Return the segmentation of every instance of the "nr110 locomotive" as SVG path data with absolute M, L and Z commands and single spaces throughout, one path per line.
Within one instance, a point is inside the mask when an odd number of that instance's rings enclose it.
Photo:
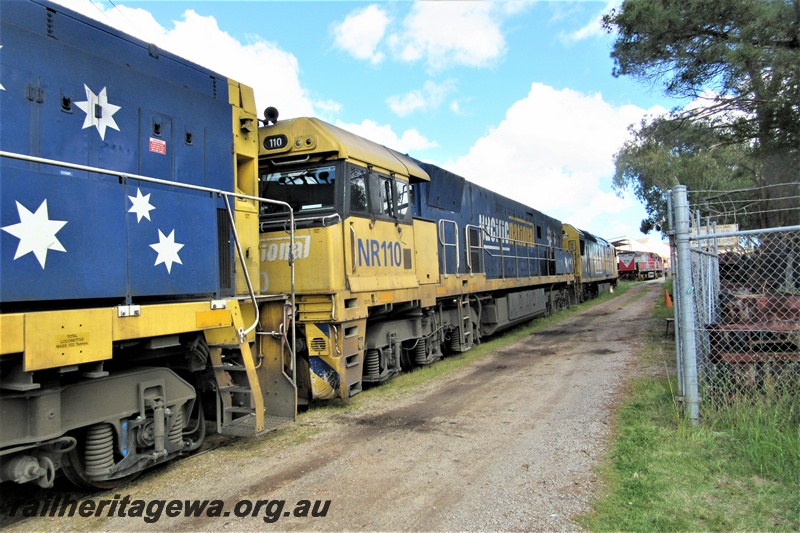
M 368 384 L 383 382 L 405 369 L 432 363 L 446 354 L 466 351 L 483 337 L 599 294 L 617 282 L 615 249 L 604 240 L 559 221 L 521 203 L 508 199 L 439 167 L 414 159 L 312 117 L 277 121 L 277 112 L 269 107 L 259 149 L 259 195 L 280 200 L 292 207 L 297 227 L 293 248 L 289 242 L 287 208 L 277 205 L 262 205 L 260 250 L 262 291 L 282 293 L 294 288 L 297 295 L 296 322 L 298 326 L 297 377 L 299 401 L 352 397 Z M 286 260 L 294 259 L 294 279 Z

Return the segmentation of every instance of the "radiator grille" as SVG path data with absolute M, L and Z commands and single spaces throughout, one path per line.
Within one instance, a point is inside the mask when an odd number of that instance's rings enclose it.
M 312 338 L 310 342 L 310 346 L 311 350 L 320 352 L 327 351 L 327 342 L 325 338 L 315 337 L 317 338 Z

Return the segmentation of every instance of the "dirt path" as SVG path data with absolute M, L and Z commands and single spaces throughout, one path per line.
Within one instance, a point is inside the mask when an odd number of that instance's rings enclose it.
M 633 371 L 634 354 L 642 343 L 661 283 L 637 284 L 624 295 L 587 310 L 549 330 L 536 333 L 431 384 L 411 397 L 382 404 L 370 414 L 333 415 L 326 413 L 304 417 L 289 435 L 240 443 L 189 459 L 119 490 L 117 499 L 196 499 L 223 500 L 229 517 L 168 518 L 165 508 L 156 524 L 130 517 L 42 518 L 19 524 L 20 529 L 187 530 L 570 530 L 579 529 L 570 517 L 587 510 L 595 487 L 592 470 L 603 454 L 608 430 L 607 419 L 619 388 Z M 296 517 L 290 514 L 299 500 L 331 500 L 326 517 Z M 243 500 L 286 500 L 285 507 L 263 505 L 255 517 L 236 517 L 234 509 L 243 512 L 249 504 Z M 295 445 L 291 437 L 313 433 Z M 114 492 L 93 499 L 114 499 Z M 268 524 L 270 514 L 278 520 Z

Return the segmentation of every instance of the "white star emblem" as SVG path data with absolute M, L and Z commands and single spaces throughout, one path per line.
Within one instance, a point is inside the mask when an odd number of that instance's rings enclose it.
M 167 269 L 168 273 L 171 273 L 171 267 L 173 263 L 182 264 L 177 252 L 185 245 L 175 242 L 174 229 L 169 236 L 165 236 L 159 228 L 159 243 L 149 245 L 158 253 L 154 266 L 164 263 Z
M 150 220 L 150 211 L 155 209 L 155 207 L 151 205 L 149 201 L 151 194 L 143 195 L 141 194 L 141 190 L 137 188 L 137 196 L 128 196 L 133 205 L 128 211 L 137 214 L 137 224 L 143 218 Z
M 48 250 L 67 252 L 55 235 L 68 221 L 50 220 L 48 213 L 47 200 L 45 199 L 34 214 L 17 201 L 16 204 L 20 220 L 19 223 L 3 227 L 2 230 L 18 238 L 19 242 L 14 259 L 15 260 L 29 253 L 33 253 L 44 270 Z
M 105 86 L 96 96 L 88 86 L 84 85 L 86 93 L 87 100 L 82 102 L 75 102 L 77 106 L 86 113 L 86 117 L 82 129 L 85 129 L 95 125 L 103 141 L 107 126 L 120 132 L 120 130 L 112 116 L 122 107 L 108 103 Z

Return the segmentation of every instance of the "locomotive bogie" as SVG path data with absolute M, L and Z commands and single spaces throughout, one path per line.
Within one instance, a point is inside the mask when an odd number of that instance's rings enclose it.
M 171 370 L 164 368 L 138 368 L 55 387 L 43 387 L 34 393 L 22 392 L 4 395 L 0 400 L 0 409 L 4 422 L 4 445 L 17 446 L 35 442 L 35 446 L 28 446 L 25 452 L 4 458 L 0 480 L 25 481 L 37 480 L 44 487 L 51 483 L 56 470 L 65 465 L 72 468 L 80 464 L 78 475 L 85 477 L 83 481 L 100 483 L 128 476 L 145 468 L 173 458 L 190 444 L 183 439 L 183 432 L 189 419 L 196 396 L 194 388 Z M 22 480 L 15 467 L 22 462 L 32 465 L 31 458 L 39 465 L 28 469 Z

